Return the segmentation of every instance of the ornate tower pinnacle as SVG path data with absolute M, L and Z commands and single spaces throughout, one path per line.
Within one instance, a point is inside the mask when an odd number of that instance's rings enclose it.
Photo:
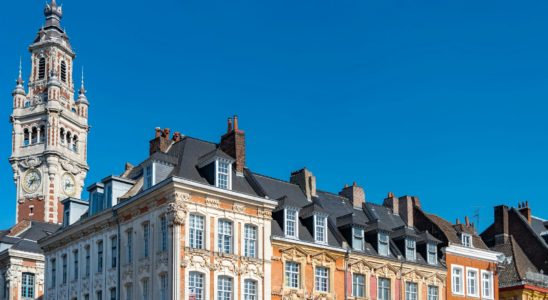
M 60 22 L 62 18 L 63 14 L 62 11 L 62 7 L 57 5 L 56 0 L 52 0 L 50 4 L 46 4 L 46 6 L 44 10 L 44 14 L 46 17 L 46 23 L 45 27 L 47 28 L 52 27 L 56 27 L 60 30 Z

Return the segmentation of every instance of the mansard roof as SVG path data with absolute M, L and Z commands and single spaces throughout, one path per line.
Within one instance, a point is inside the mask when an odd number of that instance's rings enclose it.
M 0 244 L 4 244 L 7 249 L 3 251 L 10 249 L 34 253 L 42 253 L 42 251 L 38 244 L 38 240 L 39 240 L 57 231 L 61 226 L 56 224 L 33 221 L 30 221 L 28 225 L 19 231 L 15 232 L 15 228 L 20 224 L 13 226 L 10 230 L 4 231 L 0 234 Z

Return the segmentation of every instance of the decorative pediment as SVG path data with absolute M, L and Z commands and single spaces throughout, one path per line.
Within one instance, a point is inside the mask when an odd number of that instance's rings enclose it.
M 396 268 L 389 264 L 385 264 L 375 268 L 375 270 L 376 274 L 384 277 L 395 276 L 397 275 L 399 271 Z
M 312 261 L 317 265 L 326 266 L 330 264 L 335 263 L 336 259 L 328 253 L 324 252 L 321 252 L 317 254 L 311 256 Z
M 364 273 L 368 271 L 372 271 L 374 268 L 374 266 L 367 261 L 362 259 L 350 263 L 350 269 L 354 272 L 360 273 Z
M 411 269 L 411 270 L 403 272 L 402 277 L 407 281 L 411 281 L 416 282 L 424 279 L 425 277 L 423 273 L 419 271 L 414 269 Z
M 282 258 L 286 259 L 284 260 L 289 260 L 306 259 L 308 255 L 304 250 L 297 246 L 293 246 L 286 248 L 279 251 L 282 253 Z

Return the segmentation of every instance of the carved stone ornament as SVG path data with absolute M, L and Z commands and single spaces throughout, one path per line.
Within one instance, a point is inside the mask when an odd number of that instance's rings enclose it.
M 190 194 L 178 193 L 177 192 L 172 195 L 171 199 L 172 203 L 171 201 L 168 205 L 167 214 L 171 224 L 176 225 L 183 225 L 185 221 L 186 215 L 188 210 L 187 206 L 185 202 L 190 200 Z
M 73 162 L 66 160 L 61 160 L 60 163 L 64 170 L 74 175 L 77 175 L 81 173 L 82 171 L 83 170 L 79 167 Z
M 233 206 L 233 211 L 237 213 L 242 213 L 245 209 L 245 205 L 237 203 L 234 203 Z
M 272 212 L 268 210 L 260 209 L 258 211 L 258 216 L 262 218 L 269 219 L 273 218 L 272 217 Z
M 220 204 L 220 200 L 219 199 L 211 198 L 206 198 L 206 205 L 210 207 L 217 208 L 219 208 Z
M 34 156 L 30 156 L 32 157 L 28 157 L 20 161 L 19 164 L 22 168 L 27 169 L 32 169 L 37 167 L 41 165 L 43 161 L 40 157 Z

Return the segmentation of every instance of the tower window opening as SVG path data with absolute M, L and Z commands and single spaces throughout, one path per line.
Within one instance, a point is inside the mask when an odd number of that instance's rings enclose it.
M 67 78 L 67 68 L 66 63 L 67 62 L 63 61 L 61 63 L 61 78 L 62 82 L 65 82 L 66 84 Z
M 75 135 L 74 134 L 71 146 L 71 149 L 72 151 L 77 153 L 78 151 L 78 137 L 79 136 Z
M 29 138 L 29 131 L 28 129 L 24 129 L 24 139 L 23 144 L 24 146 L 28 146 L 29 144 L 30 139 Z
M 72 139 L 72 135 L 70 131 L 67 131 L 66 138 L 66 144 L 69 149 L 71 147 Z
M 34 127 L 32 128 L 31 137 L 31 144 L 36 144 L 38 140 L 37 141 L 38 137 L 38 131 L 36 127 Z
M 60 141 L 61 145 L 64 145 L 65 143 L 65 132 L 63 128 L 61 128 L 60 131 Z
M 46 62 L 45 58 L 40 58 L 39 62 L 39 66 L 38 79 L 40 80 L 45 78 L 46 72 Z
M 45 132 L 46 134 L 45 126 L 42 125 L 40 128 L 39 139 L 40 142 L 45 142 Z

